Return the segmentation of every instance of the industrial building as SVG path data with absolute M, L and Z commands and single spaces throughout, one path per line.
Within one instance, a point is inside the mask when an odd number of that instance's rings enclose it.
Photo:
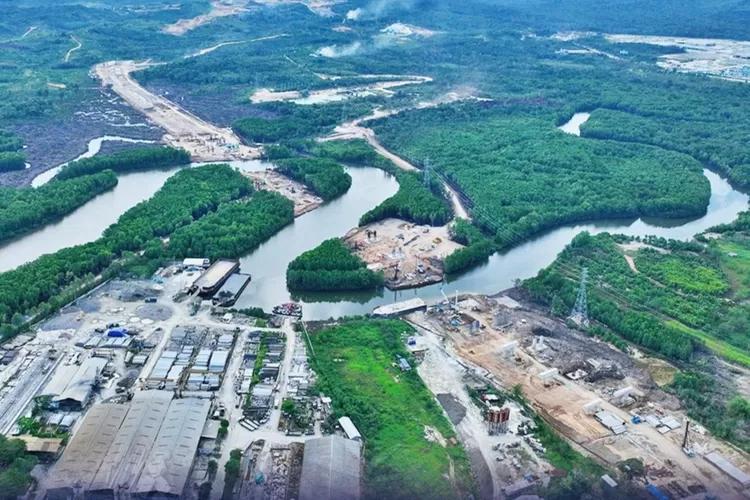
M 89 411 L 80 428 L 71 440 L 57 464 L 47 483 L 47 494 L 50 499 L 65 499 L 73 497 L 74 490 L 89 487 L 104 459 L 108 450 L 128 412 L 129 406 L 110 403 L 103 403 L 95 406 Z
M 210 401 L 198 399 L 173 399 L 172 393 L 167 391 L 141 391 L 136 393 L 130 404 L 100 404 L 93 407 L 86 417 L 63 454 L 48 482 L 48 496 L 53 499 L 71 497 L 74 490 L 83 491 L 87 497 L 118 497 L 122 495 L 163 496 L 177 497 L 181 495 L 186 483 L 210 407 Z
M 361 443 L 336 436 L 322 437 L 306 441 L 300 484 L 299 500 L 358 500 L 361 495 Z
M 135 394 L 127 414 L 124 420 L 107 452 L 105 457 L 89 487 L 89 491 L 113 495 L 120 491 L 128 491 L 132 488 L 134 480 L 142 467 L 148 453 L 166 416 L 173 395 L 166 391 L 141 391 Z
M 347 438 L 351 440 L 361 441 L 362 437 L 360 433 L 356 427 L 348 416 L 344 416 L 339 419 L 339 423 Z
M 193 284 L 191 288 L 192 293 L 198 292 L 199 296 L 209 298 L 216 294 L 229 277 L 238 270 L 240 265 L 238 261 L 223 259 L 217 261 L 208 268 Z
M 45 388 L 41 395 L 52 396 L 52 403 L 60 408 L 72 410 L 80 410 L 88 404 L 95 387 L 99 382 L 100 375 L 107 363 L 107 359 L 96 357 L 89 357 L 79 365 L 66 365 L 57 370 L 55 375 Z

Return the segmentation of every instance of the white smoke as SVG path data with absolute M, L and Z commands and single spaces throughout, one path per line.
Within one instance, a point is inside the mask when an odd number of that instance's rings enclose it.
M 333 45 L 320 48 L 315 54 L 316 55 L 328 58 L 336 58 L 356 55 L 357 54 L 362 51 L 362 44 L 358 40 L 352 43 L 344 46 Z
M 356 8 L 358 9 L 350 10 L 346 15 L 346 20 L 349 20 L 354 21 L 358 20 L 362 13 L 362 9 L 360 8 Z
M 417 0 L 372 0 L 368 5 L 363 8 L 359 8 L 351 10 L 347 13 L 346 19 L 354 21 L 359 20 L 377 19 L 390 12 L 397 9 L 411 9 L 415 4 Z

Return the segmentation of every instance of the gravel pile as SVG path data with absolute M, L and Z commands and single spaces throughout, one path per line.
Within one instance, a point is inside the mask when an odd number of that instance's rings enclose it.
M 122 301 L 127 302 L 139 301 L 149 297 L 156 297 L 159 293 L 153 289 L 152 284 L 146 281 L 112 281 L 109 285 L 108 291 L 111 298 Z
M 135 313 L 139 318 L 157 321 L 164 321 L 170 319 L 173 313 L 171 309 L 163 305 L 155 303 L 147 303 L 136 308 Z
M 43 323 L 40 327 L 43 331 L 65 330 L 72 329 L 76 329 L 81 325 L 77 318 L 79 314 L 75 313 L 68 313 L 66 314 L 61 314 L 54 317 Z

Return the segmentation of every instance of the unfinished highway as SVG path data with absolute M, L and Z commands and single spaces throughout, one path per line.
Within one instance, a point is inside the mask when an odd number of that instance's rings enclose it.
M 110 61 L 95 66 L 94 71 L 104 86 L 108 86 L 129 104 L 167 132 L 163 138 L 164 142 L 174 147 L 186 149 L 190 154 L 193 161 L 221 161 L 253 159 L 258 157 L 260 150 L 243 145 L 239 139 L 230 128 L 220 128 L 201 119 L 172 102 L 145 89 L 131 77 L 131 73 L 155 65 L 150 62 L 120 61 Z

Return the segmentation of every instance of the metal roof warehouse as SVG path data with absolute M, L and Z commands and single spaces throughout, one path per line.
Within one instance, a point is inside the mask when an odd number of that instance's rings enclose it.
M 115 497 L 125 494 L 180 496 L 183 492 L 209 410 L 210 401 L 195 399 L 174 399 L 170 391 L 141 391 L 136 393 L 131 403 L 127 405 L 107 403 L 94 406 L 87 415 L 65 451 L 50 477 L 47 485 L 49 498 L 66 498 L 72 496 L 74 489 L 83 489 L 86 494 L 92 493 Z
M 361 493 L 360 487 L 361 479 L 361 442 L 351 440 L 336 436 L 322 437 L 306 441 L 301 475 L 299 500 L 359 500 Z

